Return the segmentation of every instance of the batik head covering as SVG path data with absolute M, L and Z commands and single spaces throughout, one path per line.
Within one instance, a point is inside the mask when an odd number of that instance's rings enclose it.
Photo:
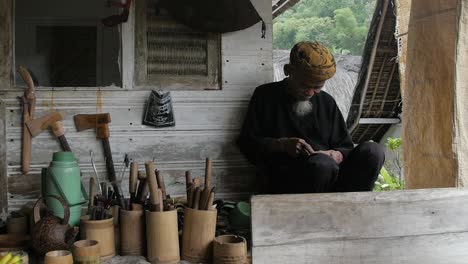
M 330 51 L 326 47 L 321 44 L 317 42 L 312 42 L 306 41 L 297 43 L 292 49 L 290 53 L 290 64 L 293 68 L 293 70 L 301 74 L 305 74 L 319 81 L 324 81 L 330 78 L 335 74 L 336 70 L 336 66 L 334 58 Z

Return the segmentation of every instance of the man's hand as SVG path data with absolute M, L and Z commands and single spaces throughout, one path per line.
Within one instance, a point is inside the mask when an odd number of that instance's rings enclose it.
M 280 152 L 285 152 L 289 155 L 293 157 L 297 157 L 299 154 L 303 154 L 307 156 L 309 156 L 315 152 L 311 146 L 304 140 L 300 138 L 296 138 L 292 137 L 294 138 L 283 138 L 277 139 L 275 143 L 274 142 L 275 147 L 273 149 Z
M 343 156 L 341 152 L 340 151 L 332 150 L 328 150 L 324 151 L 317 151 L 314 153 L 321 153 L 331 157 L 333 159 L 334 159 L 337 164 L 340 164 L 343 160 Z

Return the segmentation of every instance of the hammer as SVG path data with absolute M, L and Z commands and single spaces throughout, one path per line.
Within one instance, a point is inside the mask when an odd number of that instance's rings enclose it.
M 77 131 L 81 131 L 93 128 L 97 129 L 96 130 L 96 137 L 102 140 L 106 165 L 108 176 L 109 181 L 113 186 L 114 191 L 118 198 L 118 202 L 121 207 L 125 209 L 125 204 L 123 194 L 120 187 L 119 183 L 117 182 L 109 140 L 110 133 L 108 124 L 112 121 L 109 113 L 102 113 L 100 114 L 79 114 L 74 116 L 74 121 Z
M 63 150 L 66 151 L 71 151 L 70 147 L 68 143 L 64 134 L 64 130 L 62 122 L 63 118 L 64 118 L 62 114 L 58 112 L 54 112 L 39 118 L 35 119 L 26 122 L 26 125 L 29 130 L 33 138 L 42 132 L 42 131 L 46 130 L 50 127 L 53 133 L 59 141 Z

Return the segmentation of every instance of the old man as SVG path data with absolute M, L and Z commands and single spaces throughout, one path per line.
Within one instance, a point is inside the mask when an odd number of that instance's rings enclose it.
M 341 113 L 333 97 L 322 90 L 326 80 L 332 78 L 336 71 L 336 65 L 333 56 L 326 47 L 316 42 L 300 42 L 295 45 L 290 53 L 290 63 L 284 66 L 284 71 L 287 78 L 279 82 L 269 83 L 257 87 L 251 99 L 238 142 L 241 151 L 257 168 L 258 176 L 267 180 L 261 182 L 259 192 L 276 194 L 287 193 L 336 192 L 359 191 L 371 191 L 385 159 L 383 149 L 375 142 L 366 142 L 355 147 L 350 136 Z

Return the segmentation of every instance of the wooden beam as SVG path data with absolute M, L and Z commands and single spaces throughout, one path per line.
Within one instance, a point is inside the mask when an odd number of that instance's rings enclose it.
M 0 90 L 6 89 L 12 86 L 12 76 L 13 60 L 12 55 L 13 47 L 12 49 L 13 41 L 12 27 L 13 19 L 12 20 L 13 0 L 0 0 Z
M 252 201 L 252 223 L 253 263 L 294 263 L 298 264 L 307 263 L 383 264 L 394 263 L 417 264 L 438 264 L 453 263 L 460 264 L 468 262 L 468 209 L 468 189 L 446 188 L 448 189 L 425 189 L 405 191 L 315 194 L 281 195 L 253 196 Z
M 368 125 L 367 126 L 366 124 L 365 129 L 359 137 L 356 143 L 358 143 L 362 142 L 362 141 L 364 137 L 367 133 L 371 126 L 370 124 Z
M 130 7 L 129 16 L 127 22 L 121 24 L 121 32 L 120 36 L 121 40 L 121 59 L 120 63 L 121 67 L 122 88 L 127 89 L 133 89 L 134 83 L 135 59 L 135 0 Z
M 296 4 L 299 0 L 281 0 L 277 2 L 275 6 L 272 7 L 272 12 L 273 18 L 274 18 L 282 13 L 290 7 L 291 7 Z
M 13 4 L 13 0 L 0 0 L 0 187 L 0 213 L 6 212 L 8 209 L 8 190 L 7 177 L 8 173 L 7 166 L 6 125 L 6 106 L 5 106 L 3 90 L 9 90 L 12 86 L 12 76 L 13 60 L 12 56 L 13 46 L 12 38 L 13 40 L 12 25 L 13 21 L 12 16 Z
M 387 83 L 385 92 L 383 98 L 382 102 L 381 100 L 380 111 L 383 111 L 387 97 L 390 85 L 391 85 L 393 77 L 393 75 L 395 71 L 397 63 L 394 60 L 391 72 Z
M 359 124 L 396 124 L 401 123 L 401 120 L 398 118 L 362 118 L 359 120 Z
M 362 112 L 365 98 L 367 91 L 370 79 L 372 73 L 372 69 L 374 64 L 380 37 L 385 19 L 390 1 L 388 0 L 382 0 L 384 1 L 382 9 L 381 17 L 379 23 L 377 27 L 376 34 L 374 39 L 373 48 L 372 48 L 368 66 L 364 86 L 362 90 L 360 102 L 357 116 L 354 122 L 351 126 L 349 130 L 352 131 L 356 128 L 359 123 L 360 116 Z
M 373 106 L 376 94 L 379 89 L 381 79 L 386 62 L 388 54 L 386 53 L 385 52 L 384 57 L 382 63 L 380 67 L 379 73 L 377 78 L 375 86 L 373 91 L 372 98 L 370 102 L 370 104 L 368 108 L 369 111 L 372 111 L 372 106 Z

